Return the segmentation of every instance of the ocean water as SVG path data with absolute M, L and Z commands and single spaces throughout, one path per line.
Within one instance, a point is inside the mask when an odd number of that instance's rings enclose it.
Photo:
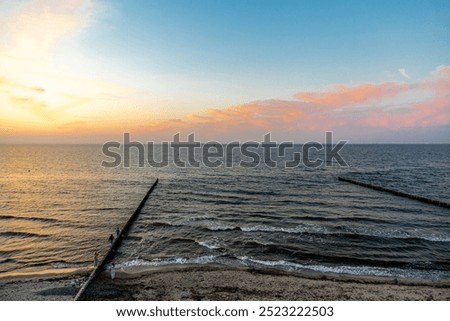
M 450 279 L 450 209 L 443 208 L 338 181 L 338 175 L 448 202 L 450 198 L 450 145 L 346 145 L 342 153 L 349 167 L 291 168 L 259 166 L 252 168 L 232 167 L 206 168 L 150 167 L 138 168 L 136 158 L 130 168 L 105 168 L 100 165 L 106 158 L 98 145 L 0 145 L 0 277 L 69 272 L 92 269 L 93 253 L 97 250 L 103 253 L 108 249 L 108 236 L 126 222 L 156 177 L 161 180 L 114 258 L 117 268 L 137 266 L 161 266 L 171 264 L 199 264 L 216 263 L 238 266 L 268 267 L 286 270 L 309 270 L 325 272 L 438 280 Z

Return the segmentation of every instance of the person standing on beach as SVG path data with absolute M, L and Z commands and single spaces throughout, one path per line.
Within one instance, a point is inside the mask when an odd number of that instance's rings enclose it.
M 116 271 L 115 270 L 115 265 L 116 264 L 112 263 L 110 269 L 111 279 L 114 280 L 115 278 Z
M 116 232 L 116 237 L 118 238 L 120 234 L 120 230 L 119 227 L 117 227 Z
M 109 238 L 110 245 L 112 246 L 115 239 L 112 233 Z
M 94 267 L 98 266 L 98 255 L 99 255 L 98 251 L 95 251 L 94 256 Z

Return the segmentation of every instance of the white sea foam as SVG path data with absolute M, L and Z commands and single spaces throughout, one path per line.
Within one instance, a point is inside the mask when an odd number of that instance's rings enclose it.
M 304 224 L 298 225 L 294 227 L 279 227 L 267 225 L 262 225 L 246 226 L 241 228 L 242 231 L 247 232 L 273 232 L 294 233 L 298 234 L 305 233 L 319 233 L 324 234 L 329 233 L 328 229 L 322 226 L 314 224 Z
M 334 235 L 338 235 L 344 233 L 354 234 L 364 236 L 370 236 L 386 238 L 407 239 L 416 238 L 436 242 L 450 242 L 450 236 L 443 234 L 428 234 L 424 232 L 416 230 L 409 231 L 403 230 L 391 229 L 387 228 L 383 229 L 370 228 L 362 227 L 344 228 L 340 230 L 333 230 L 317 224 L 302 224 L 292 227 L 280 227 L 261 224 L 262 225 L 245 226 L 240 228 L 243 232 L 274 232 L 296 234 L 309 233 Z
M 216 231 L 220 231 L 233 230 L 237 228 L 235 226 L 227 225 L 210 225 L 207 227 L 209 230 Z
M 385 228 L 386 229 L 380 229 L 361 227 L 356 227 L 354 228 L 345 228 L 344 230 L 345 232 L 355 234 L 367 236 L 372 236 L 385 238 L 404 239 L 413 239 L 413 238 L 426 240 L 434 242 L 450 242 L 450 237 L 449 235 L 433 233 L 429 234 L 423 231 L 417 230 L 405 230 Z
M 282 260 L 262 260 L 246 256 L 241 256 L 234 259 L 230 258 L 226 259 L 222 257 L 214 255 L 190 258 L 178 257 L 159 259 L 155 259 L 151 261 L 140 259 L 136 259 L 118 264 L 116 264 L 116 268 L 123 269 L 137 267 L 153 266 L 154 267 L 169 265 L 200 264 L 219 263 L 226 263 L 234 265 L 237 263 L 242 266 L 267 267 L 290 271 L 297 271 L 306 270 L 325 273 L 345 274 L 354 275 L 366 275 L 390 277 L 429 279 L 439 279 L 447 277 L 444 272 L 409 269 L 394 268 L 367 266 L 332 265 L 312 264 L 303 264 Z
M 210 255 L 212 256 L 204 256 L 196 257 L 192 258 L 178 257 L 159 259 L 155 259 L 150 261 L 142 259 L 136 259 L 117 264 L 116 263 L 116 268 L 127 268 L 147 266 L 161 266 L 179 264 L 203 264 L 214 263 L 219 256 Z
M 51 266 L 56 269 L 74 268 L 78 268 L 85 267 L 89 266 L 89 263 L 77 263 L 63 262 L 59 262 L 57 263 L 52 263 Z
M 204 241 L 196 241 L 199 245 L 203 246 L 209 249 L 216 249 L 220 248 L 220 242 L 215 238 Z
M 297 271 L 300 270 L 310 270 L 318 272 L 342 274 L 359 275 L 364 275 L 383 276 L 388 277 L 392 276 L 404 278 L 424 278 L 437 279 L 441 278 L 443 273 L 436 271 L 433 272 L 409 269 L 391 268 L 367 266 L 328 265 L 308 264 L 302 264 L 281 260 L 274 261 L 266 260 L 262 260 L 246 257 L 239 257 L 238 259 L 245 265 L 267 266 L 275 268 L 279 268 L 285 270 Z

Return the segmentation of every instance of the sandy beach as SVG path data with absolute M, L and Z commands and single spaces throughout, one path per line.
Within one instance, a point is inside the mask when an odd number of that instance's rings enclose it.
M 413 280 L 373 277 L 362 277 L 326 274 L 309 272 L 290 272 L 271 269 L 261 269 L 212 265 L 202 266 L 167 266 L 163 268 L 153 268 L 118 271 L 115 280 L 111 280 L 110 275 L 106 272 L 101 274 L 91 285 L 83 297 L 84 300 L 223 300 L 287 300 L 291 301 L 306 300 L 450 300 L 450 282 L 429 282 Z
M 10 277 L 0 279 L 0 301 L 68 301 L 73 300 L 81 285 L 87 278 L 89 274 L 86 272 L 81 273 L 77 273 L 62 275 L 44 275 L 24 277 Z
M 261 269 L 215 265 L 197 265 L 183 266 L 175 265 L 173 266 L 138 268 L 117 271 L 115 280 L 111 280 L 110 275 L 107 271 L 103 272 L 92 282 L 83 296 L 81 300 L 147 300 L 156 301 L 165 300 L 169 301 L 182 300 L 216 300 L 220 301 L 235 300 L 286 300 L 290 301 L 309 300 L 430 300 L 450 300 L 450 281 L 437 282 L 375 277 L 342 275 L 311 272 L 291 272 L 272 269 Z M 85 273 L 62 276 L 53 275 L 32 277 L 25 279 L 12 278 L 0 280 L 0 300 L 73 300 L 78 290 L 88 275 Z

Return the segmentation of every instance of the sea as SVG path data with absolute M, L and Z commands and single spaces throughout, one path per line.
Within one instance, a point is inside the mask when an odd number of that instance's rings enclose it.
M 446 202 L 450 202 L 450 145 L 345 145 L 340 154 L 348 166 L 341 166 L 335 162 L 327 162 L 316 168 L 301 166 L 287 169 L 280 161 L 274 168 L 263 164 L 250 167 L 238 166 L 245 155 L 233 155 L 233 166 L 205 167 L 179 167 L 172 163 L 165 167 L 154 167 L 139 159 L 136 151 L 132 152 L 130 166 L 104 167 L 101 162 L 112 160 L 103 154 L 101 145 L 0 145 L 0 279 L 9 277 L 24 278 L 37 275 L 64 275 L 92 269 L 94 252 L 106 253 L 109 246 L 108 237 L 124 225 L 157 177 L 159 182 L 116 254 L 114 261 L 117 269 L 140 267 L 162 267 L 170 265 L 195 265 L 216 264 L 276 269 L 288 271 L 310 271 L 341 274 L 381 276 L 437 281 L 450 279 L 450 209 L 339 181 L 340 176 Z M 319 159 L 325 155 L 317 150 L 312 157 Z

